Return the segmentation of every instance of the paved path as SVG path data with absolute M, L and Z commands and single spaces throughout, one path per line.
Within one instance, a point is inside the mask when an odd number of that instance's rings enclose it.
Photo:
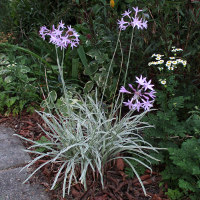
M 23 182 L 28 176 L 29 172 L 25 170 L 19 173 L 22 167 L 26 165 L 31 159 L 27 152 L 22 151 L 24 148 L 20 140 L 17 136 L 13 136 L 14 133 L 12 129 L 0 126 L 0 200 L 48 200 L 50 199 L 45 189 L 41 185 L 34 183 L 26 182 L 28 183 L 23 184 Z

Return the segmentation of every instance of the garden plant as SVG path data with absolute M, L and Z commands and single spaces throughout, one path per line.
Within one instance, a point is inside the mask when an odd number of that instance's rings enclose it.
M 0 14 L 0 113 L 8 116 L 12 115 L 20 115 L 22 111 L 31 112 L 35 110 L 49 128 L 43 129 L 45 138 L 35 141 L 19 136 L 25 140 L 34 143 L 27 151 L 38 156 L 24 168 L 35 164 L 39 160 L 44 158 L 48 161 L 39 166 L 27 180 L 36 172 L 49 163 L 56 164 L 59 168 L 50 189 L 55 189 L 61 179 L 63 196 L 70 192 L 75 182 L 80 183 L 88 190 L 88 175 L 92 175 L 93 179 L 100 182 L 101 187 L 105 188 L 106 170 L 121 158 L 125 164 L 125 174 L 131 178 L 137 177 L 145 195 L 148 195 L 145 186 L 140 178 L 146 168 L 157 172 L 163 177 L 159 184 L 165 194 L 172 200 L 187 199 L 198 200 L 200 189 L 200 165 L 199 150 L 200 120 L 200 84 L 199 80 L 200 68 L 200 2 L 196 0 L 178 0 L 164 1 L 146 0 L 141 1 L 135 0 L 96 0 L 92 1 L 86 0 L 61 1 L 13 0 L 9 2 L 2 0 L 0 4 L 3 10 Z
M 136 91 L 130 83 L 129 86 L 132 90 L 133 96 L 131 100 L 123 103 L 129 106 L 130 111 L 122 117 L 116 115 L 123 104 L 118 103 L 119 97 L 115 102 L 111 110 L 104 112 L 103 103 L 104 92 L 109 76 L 112 60 L 108 71 L 101 99 L 98 99 L 98 93 L 97 89 L 94 97 L 90 95 L 82 96 L 77 94 L 78 100 L 70 104 L 70 99 L 68 95 L 68 88 L 65 83 L 63 75 L 63 70 L 64 50 L 68 48 L 76 48 L 79 44 L 79 34 L 70 26 L 65 27 L 65 24 L 61 21 L 56 29 L 54 25 L 50 31 L 45 25 L 40 28 L 40 34 L 43 39 L 50 37 L 49 41 L 55 45 L 57 56 L 57 65 L 63 89 L 63 102 L 67 111 L 65 115 L 55 106 L 49 109 L 48 102 L 46 105 L 50 112 L 38 112 L 51 131 L 44 131 L 49 141 L 44 143 L 33 141 L 34 145 L 30 147 L 27 151 L 39 155 L 35 159 L 23 168 L 27 168 L 43 157 L 49 157 L 49 160 L 40 166 L 29 176 L 25 182 L 36 172 L 45 165 L 49 163 L 61 163 L 61 166 L 56 176 L 51 189 L 53 189 L 62 171 L 64 171 L 63 190 L 63 197 L 65 197 L 66 184 L 68 181 L 68 194 L 69 194 L 72 183 L 80 181 L 87 190 L 87 182 L 86 177 L 90 170 L 91 170 L 100 177 L 102 187 L 104 187 L 104 172 L 106 168 L 106 164 L 112 160 L 121 158 L 127 162 L 139 180 L 145 194 L 147 195 L 143 184 L 135 168 L 131 164 L 129 160 L 133 160 L 151 170 L 149 164 L 151 159 L 158 160 L 148 154 L 149 150 L 157 151 L 157 149 L 143 139 L 141 135 L 141 130 L 151 127 L 148 123 L 140 121 L 146 112 L 139 114 L 134 114 L 135 111 L 139 111 L 142 107 L 145 111 L 149 111 L 155 98 L 155 92 L 151 80 L 147 81 L 144 77 L 140 76 L 140 78 L 136 77 L 138 86 Z M 123 17 L 119 24 L 120 32 L 126 28 L 130 25 L 134 31 L 135 26 L 139 29 L 147 28 L 147 21 L 138 17 L 138 12 L 143 11 L 133 7 L 134 17 L 127 16 L 132 20 L 129 22 L 124 22 Z M 47 152 L 43 152 L 33 151 L 37 147 L 45 148 Z M 123 85 L 119 92 L 131 94 Z M 60 49 L 63 53 L 63 56 L 60 60 L 57 51 Z M 123 15 L 124 17 L 130 14 L 132 11 L 126 11 Z M 127 63 L 127 70 L 125 76 L 127 76 L 128 68 Z M 19 136 L 28 141 L 25 137 Z M 128 24 L 125 28 L 124 23 Z M 129 54 L 128 62 L 130 58 L 130 52 Z M 114 58 L 115 52 L 112 57 Z M 132 44 L 131 41 L 130 49 Z M 140 158 L 146 161 L 141 160 Z

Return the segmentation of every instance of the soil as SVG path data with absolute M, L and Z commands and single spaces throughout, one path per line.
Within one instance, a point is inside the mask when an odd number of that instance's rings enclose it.
M 144 195 L 141 185 L 136 177 L 132 178 L 128 178 L 124 171 L 125 164 L 124 164 L 123 160 L 118 159 L 116 162 L 110 163 L 106 166 L 106 170 L 104 180 L 104 188 L 102 189 L 99 179 L 95 180 L 92 172 L 88 174 L 87 183 L 87 191 L 84 191 L 83 187 L 80 183 L 74 184 L 71 188 L 70 195 L 66 195 L 65 198 L 62 198 L 62 175 L 60 178 L 59 183 L 57 188 L 53 190 L 50 190 L 52 184 L 57 171 L 58 171 L 60 166 L 57 164 L 48 164 L 43 167 L 32 179 L 32 181 L 36 181 L 44 186 L 51 195 L 53 200 L 169 200 L 163 191 L 164 188 L 158 186 L 162 178 L 159 172 L 154 171 L 151 173 L 147 169 L 144 174 L 140 177 L 144 185 L 147 192 L 147 196 Z M 43 127 L 44 129 L 48 129 L 43 121 L 37 113 L 32 114 L 30 115 L 25 112 L 16 117 L 12 116 L 0 116 L 0 124 L 13 128 L 17 134 L 21 135 L 32 140 L 39 140 L 41 136 L 45 136 L 39 125 Z M 48 160 L 48 158 L 44 158 L 37 161 L 34 166 L 35 168 Z M 32 143 L 23 141 L 23 144 L 28 148 Z M 30 154 L 33 159 L 36 155 Z

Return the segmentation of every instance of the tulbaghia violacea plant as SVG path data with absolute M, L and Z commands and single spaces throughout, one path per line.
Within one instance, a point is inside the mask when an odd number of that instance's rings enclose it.
M 67 187 L 69 192 L 72 184 L 80 182 L 83 184 L 85 189 L 87 189 L 87 174 L 92 171 L 99 174 L 102 186 L 104 188 L 104 170 L 107 163 L 113 160 L 120 158 L 127 162 L 137 177 L 146 196 L 146 192 L 142 182 L 136 170 L 130 161 L 133 160 L 151 170 L 150 165 L 152 159 L 157 160 L 150 155 L 148 151 L 153 151 L 157 152 L 157 149 L 152 146 L 142 138 L 141 133 L 143 129 L 151 127 L 148 123 L 140 121 L 146 112 L 136 115 L 132 115 L 133 111 L 131 110 L 122 118 L 115 117 L 117 110 L 113 110 L 111 114 L 107 116 L 97 98 L 97 92 L 95 100 L 88 95 L 83 100 L 80 96 L 80 101 L 72 104 L 70 116 L 66 117 L 61 114 L 57 111 L 56 117 L 53 113 L 37 112 L 43 119 L 51 131 L 43 130 L 50 142 L 42 144 L 36 141 L 32 141 L 21 136 L 18 136 L 28 141 L 35 143 L 25 151 L 39 155 L 35 159 L 25 166 L 22 170 L 29 167 L 39 160 L 48 156 L 49 160 L 37 168 L 25 181 L 25 182 L 42 167 L 49 163 L 59 163 L 60 167 L 55 178 L 51 189 L 54 188 L 60 176 L 64 176 L 63 183 L 63 198 Z M 48 153 L 35 151 L 34 148 L 42 147 L 46 149 Z
M 105 113 L 102 100 L 98 100 L 97 91 L 94 99 L 89 94 L 84 98 L 77 94 L 79 101 L 75 101 L 69 107 L 69 97 L 67 93 L 63 76 L 63 62 L 60 62 L 57 55 L 57 62 L 63 88 L 64 95 L 63 102 L 67 108 L 68 113 L 64 116 L 61 111 L 55 107 L 53 111 L 49 108 L 49 113 L 43 112 L 37 112 L 45 122 L 50 131 L 45 130 L 41 127 L 46 136 L 50 142 L 41 143 L 36 141 L 32 141 L 21 136 L 24 140 L 33 142 L 33 145 L 26 151 L 38 155 L 35 159 L 25 166 L 22 170 L 29 167 L 39 160 L 46 157 L 48 160 L 37 168 L 25 181 L 29 180 L 36 172 L 48 163 L 59 163 L 60 167 L 54 179 L 51 189 L 53 190 L 61 176 L 63 176 L 63 197 L 65 196 L 66 190 L 70 192 L 71 185 L 78 182 L 83 184 L 85 189 L 87 189 L 87 175 L 92 171 L 98 174 L 101 181 L 102 187 L 104 187 L 104 173 L 106 164 L 115 159 L 121 158 L 129 164 L 139 181 L 145 194 L 146 192 L 143 184 L 136 170 L 130 161 L 132 160 L 137 162 L 151 170 L 150 166 L 151 159 L 158 160 L 151 156 L 149 151 L 153 151 L 157 152 L 157 149 L 143 139 L 141 135 L 143 129 L 151 127 L 148 123 L 140 121 L 151 106 L 148 105 L 152 103 L 147 97 L 154 99 L 154 93 L 153 86 L 142 77 L 137 80 L 140 86 L 136 89 L 129 85 L 134 93 L 134 101 L 144 100 L 141 104 L 146 111 L 139 114 L 133 114 L 134 110 L 132 109 L 123 117 L 115 116 L 121 108 L 118 104 L 118 99 L 115 103 L 109 114 Z M 61 22 L 56 30 L 53 25 L 53 29 L 49 30 L 45 27 L 41 28 L 40 33 L 43 38 L 50 35 L 50 42 L 56 45 L 56 49 L 60 47 L 64 51 L 70 44 L 73 49 L 72 41 L 78 44 L 78 34 L 70 27 L 64 32 L 64 24 Z M 48 151 L 42 152 L 35 150 L 39 147 L 43 147 Z M 121 92 L 132 94 L 127 90 L 121 88 Z M 109 75 L 108 71 L 106 83 Z M 109 71 L 112 64 L 110 63 Z M 151 92 L 146 91 L 151 89 Z M 103 93 L 105 91 L 105 84 Z
M 128 102 L 124 102 L 123 101 L 124 105 L 128 106 L 130 110 L 137 110 L 139 113 L 140 108 L 142 108 L 147 111 L 149 111 L 152 106 L 153 108 L 153 103 L 155 99 L 156 96 L 154 94 L 156 93 L 154 89 L 153 88 L 154 85 L 151 85 L 151 79 L 148 83 L 145 76 L 144 79 L 141 74 L 140 78 L 136 77 L 138 85 L 136 89 L 131 85 L 133 84 L 129 84 L 129 86 L 131 90 L 131 92 L 127 90 L 126 90 L 124 86 L 121 87 L 120 92 L 122 93 L 126 93 L 132 95 L 132 97 Z

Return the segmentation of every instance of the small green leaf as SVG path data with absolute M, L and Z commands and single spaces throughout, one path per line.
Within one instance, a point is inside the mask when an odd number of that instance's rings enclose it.
M 87 93 L 91 91 L 94 85 L 95 84 L 91 81 L 89 81 L 85 84 L 84 91 L 86 93 Z
M 58 66 L 56 65 L 51 65 L 51 68 L 54 70 L 58 70 Z
M 96 73 L 94 77 L 94 79 L 99 87 L 102 87 L 104 84 L 105 83 L 104 78 L 101 73 Z
M 195 191 L 195 187 L 193 186 L 192 185 L 192 184 L 182 179 L 179 179 L 179 187 L 187 191 L 189 191 L 189 190 L 194 192 Z
M 39 139 L 41 140 L 36 141 L 41 144 L 47 143 L 50 141 L 44 136 L 43 136 Z M 38 152 L 42 152 L 40 153 L 45 152 L 48 150 L 44 147 L 41 147 L 34 149 Z
M 6 104 L 9 109 L 19 98 L 18 96 L 16 97 L 9 97 L 11 98 L 7 99 Z
M 50 92 L 48 96 L 48 100 L 49 99 L 54 102 L 55 102 L 57 98 L 57 94 L 55 90 L 54 90 Z

